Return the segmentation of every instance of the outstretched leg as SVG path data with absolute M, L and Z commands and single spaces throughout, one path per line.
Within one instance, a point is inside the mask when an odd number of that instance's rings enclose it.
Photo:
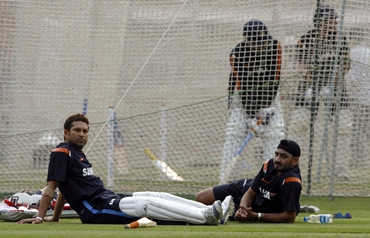
M 134 191 L 133 196 L 151 197 L 155 197 L 164 199 L 179 203 L 188 205 L 200 208 L 206 208 L 207 206 L 200 202 L 195 201 L 183 198 L 169 193 L 163 192 L 154 192 L 147 191 L 143 192 L 135 192 Z M 214 201 L 210 204 L 208 205 L 212 205 Z
M 217 201 L 210 207 L 199 203 L 164 193 L 146 193 L 150 196 L 137 196 L 141 193 L 137 193 L 130 197 L 122 198 L 119 205 L 121 210 L 127 215 L 139 217 L 149 217 L 149 218 L 167 221 L 183 221 L 195 224 L 204 224 L 217 225 L 219 220 L 222 216 L 222 209 L 221 202 Z M 144 192 L 140 195 L 144 195 Z

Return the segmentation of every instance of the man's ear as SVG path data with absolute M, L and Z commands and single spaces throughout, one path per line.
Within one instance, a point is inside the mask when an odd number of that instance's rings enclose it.
M 64 139 L 68 138 L 66 137 L 69 136 L 69 131 L 66 129 L 64 129 Z
M 293 164 L 294 166 L 298 165 L 299 159 L 299 157 L 293 157 Z

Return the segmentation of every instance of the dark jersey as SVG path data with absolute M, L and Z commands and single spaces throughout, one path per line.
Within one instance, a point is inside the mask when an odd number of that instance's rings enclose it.
M 92 166 L 86 158 L 85 154 L 81 151 L 75 149 L 68 144 L 63 142 L 58 145 L 51 153 L 48 171 L 47 181 L 53 180 L 55 181 L 59 181 L 59 189 L 73 209 L 78 212 L 81 210 L 84 201 L 91 202 L 98 198 L 111 197 L 116 197 L 113 191 L 107 190 L 104 186 L 100 178 L 94 175 Z
M 334 70 L 334 66 L 335 64 L 339 65 L 339 61 L 336 62 L 336 60 L 342 60 L 349 55 L 349 49 L 346 37 L 342 35 L 340 42 L 338 41 L 337 32 L 335 31 L 330 32 L 330 33 L 326 39 L 318 38 L 318 32 L 315 28 L 314 30 L 309 31 L 299 39 L 298 44 L 298 61 L 307 65 L 309 72 L 314 72 L 314 69 L 316 69 L 318 77 L 323 84 L 327 84 L 329 81 Z M 336 59 L 337 51 L 337 45 L 339 48 L 338 55 L 338 59 Z M 315 53 L 317 43 L 317 55 Z
M 274 159 L 270 159 L 264 163 L 260 171 L 255 178 L 251 187 L 253 191 L 257 193 L 256 197 L 254 199 L 252 207 L 254 212 L 269 213 L 281 213 L 285 211 L 296 211 L 298 215 L 300 208 L 299 200 L 301 192 L 301 178 L 299 165 L 291 170 L 283 172 L 280 176 L 276 176 L 277 172 L 274 168 Z
M 233 63 L 234 67 L 230 75 L 229 86 L 229 93 L 233 94 L 239 79 L 242 102 L 246 110 L 247 114 L 253 117 L 256 115 L 261 108 L 269 107 L 274 99 L 277 93 L 279 85 L 281 64 L 281 48 L 280 43 L 276 40 L 270 40 L 267 45 L 266 49 L 259 51 L 254 51 L 244 42 L 239 43 L 232 51 L 230 54 L 235 56 Z

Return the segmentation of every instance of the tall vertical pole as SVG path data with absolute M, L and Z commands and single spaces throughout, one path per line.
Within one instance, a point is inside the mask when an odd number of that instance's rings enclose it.
M 113 107 L 109 107 L 108 124 L 107 123 L 108 133 L 108 144 L 107 163 L 107 186 L 114 186 L 114 173 L 113 169 L 114 159 L 114 109 Z
M 333 138 L 338 138 L 339 119 L 340 113 L 340 106 L 342 94 L 343 84 L 344 84 L 343 75 L 342 70 L 343 72 L 343 60 L 340 60 L 339 63 L 340 63 L 339 72 L 337 91 L 336 104 L 336 108 L 334 122 L 335 123 L 334 128 L 335 128 Z M 335 139 L 333 140 L 332 161 L 332 167 L 330 183 L 330 187 L 329 196 L 331 200 L 333 197 L 334 189 L 335 167 L 337 154 L 336 156 L 337 146 L 337 140 Z M 343 0 L 342 5 L 340 20 L 339 31 L 337 42 L 337 50 L 336 48 L 337 53 L 336 58 L 339 59 L 339 49 L 341 41 L 342 35 L 344 16 L 345 12 L 346 0 Z M 339 61 L 337 60 L 335 61 L 337 62 Z M 337 63 L 335 64 L 338 65 Z
M 318 69 L 319 65 L 318 47 L 319 39 L 318 41 L 319 24 L 317 24 L 316 27 L 315 48 L 314 58 L 315 57 L 313 76 L 312 79 L 312 95 L 310 119 L 310 132 L 309 147 L 309 151 L 307 179 L 307 195 L 310 195 L 311 189 L 311 182 L 312 184 L 311 178 L 312 172 L 313 156 L 314 134 L 314 128 L 317 110 L 317 104 L 316 106 L 317 97 L 316 99 L 317 93 L 316 94 L 317 88 Z M 319 13 L 321 4 L 321 0 L 317 0 L 316 14 L 317 13 Z
M 164 161 L 166 160 L 166 108 L 164 104 L 162 104 L 161 109 L 161 114 L 160 127 L 161 145 L 161 150 L 160 152 L 161 156 L 161 160 Z

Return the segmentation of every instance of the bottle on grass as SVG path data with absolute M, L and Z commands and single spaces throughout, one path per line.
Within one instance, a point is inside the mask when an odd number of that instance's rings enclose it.
M 320 214 L 316 215 L 311 215 L 307 217 L 304 217 L 304 222 L 313 223 L 332 223 L 333 219 L 333 216 L 330 214 Z

